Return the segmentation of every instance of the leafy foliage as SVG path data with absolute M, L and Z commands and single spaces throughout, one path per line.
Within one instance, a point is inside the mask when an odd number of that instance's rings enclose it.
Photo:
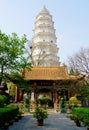
M 62 97 L 60 101 L 60 104 L 61 112 L 64 113 L 66 112 L 66 97 Z
M 8 78 L 14 83 L 15 83 L 18 88 L 24 88 L 22 89 L 26 92 L 29 92 L 30 91 L 29 82 L 30 81 L 25 80 L 24 77 L 25 76 L 23 76 L 17 72 L 16 73 L 12 73 L 10 78 L 9 76 Z
M 87 107 L 88 108 L 83 107 L 79 107 L 77 108 L 73 108 L 72 110 L 72 114 L 74 118 L 75 119 L 79 119 L 77 120 L 82 121 L 85 126 L 89 126 L 89 108 Z
M 69 104 L 73 105 L 77 105 L 78 103 L 78 99 L 75 97 L 71 97 L 69 100 Z
M 7 96 L 3 95 L 0 94 L 0 108 L 4 107 L 5 105 L 9 104 L 9 98 Z
M 42 105 L 46 104 L 50 102 L 50 99 L 46 97 L 43 97 L 38 99 L 38 103 Z
M 23 35 L 22 38 L 19 38 L 16 33 L 12 33 L 12 35 L 6 35 L 4 32 L 3 34 L 0 30 L 0 82 L 1 82 L 3 78 L 4 78 L 6 73 L 12 74 L 10 73 L 15 72 L 21 72 L 24 67 L 30 68 L 31 64 L 28 61 L 28 59 L 30 58 L 30 54 L 29 56 L 24 55 L 25 51 L 25 44 L 27 41 L 26 35 Z
M 81 105 L 81 101 L 80 101 L 74 96 L 72 97 L 70 97 L 68 106 L 71 110 L 73 107 L 80 107 Z
M 3 127 L 5 123 L 8 123 L 12 120 L 17 116 L 19 112 L 19 108 L 17 106 L 13 105 L 8 105 L 3 108 L 0 108 L 0 130 L 2 125 Z
M 47 112 L 43 107 L 38 106 L 35 108 L 35 112 L 33 113 L 33 117 L 37 118 L 38 119 L 46 119 L 48 117 L 48 113 Z

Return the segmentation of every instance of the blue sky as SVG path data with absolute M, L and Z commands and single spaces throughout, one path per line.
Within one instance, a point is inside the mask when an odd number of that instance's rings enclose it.
M 45 4 L 46 7 L 49 11 L 52 16 L 53 16 L 54 26 L 56 30 L 57 42 L 57 46 L 59 47 L 59 51 L 58 56 L 60 57 L 60 61 L 63 63 L 67 63 L 68 57 L 71 56 L 80 50 L 81 47 L 89 48 L 89 0 L 46 0 L 0 0 L 0 28 L 3 32 L 7 34 L 11 34 L 12 32 L 16 32 L 19 36 L 20 37 L 24 34 L 26 34 L 29 40 L 31 40 L 33 34 L 34 24 L 36 16 Z

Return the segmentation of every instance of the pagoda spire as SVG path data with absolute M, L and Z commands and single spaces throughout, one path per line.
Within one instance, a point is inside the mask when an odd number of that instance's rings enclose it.
M 58 51 L 57 44 L 56 46 L 57 38 L 55 32 L 54 23 L 52 19 L 52 16 L 44 5 L 43 7 L 36 17 L 36 18 L 34 26 L 32 41 L 32 49 L 31 47 L 32 57 L 33 65 L 40 66 L 54 66 L 58 65 L 58 66 L 60 65 L 59 58 L 57 55 Z

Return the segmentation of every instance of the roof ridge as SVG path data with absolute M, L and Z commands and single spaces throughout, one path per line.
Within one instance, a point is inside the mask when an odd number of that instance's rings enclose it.
M 65 66 L 64 66 L 33 66 L 33 68 L 62 68 L 60 67 L 65 68 Z

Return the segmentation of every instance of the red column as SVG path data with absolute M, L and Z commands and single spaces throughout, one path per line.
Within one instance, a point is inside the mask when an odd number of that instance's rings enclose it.
M 71 88 L 70 93 L 70 97 L 74 96 L 75 95 L 75 91 L 74 88 Z
M 19 94 L 19 90 L 17 86 L 16 85 L 15 96 L 15 102 L 18 102 Z
M 23 93 L 21 89 L 19 92 L 19 101 L 22 101 L 23 99 Z
M 57 100 L 57 92 L 56 87 L 56 83 L 54 81 L 53 86 L 53 100 L 55 104 Z
M 37 98 L 36 87 L 36 85 L 37 87 L 36 82 L 34 82 L 34 102 L 36 107 L 37 103 Z

